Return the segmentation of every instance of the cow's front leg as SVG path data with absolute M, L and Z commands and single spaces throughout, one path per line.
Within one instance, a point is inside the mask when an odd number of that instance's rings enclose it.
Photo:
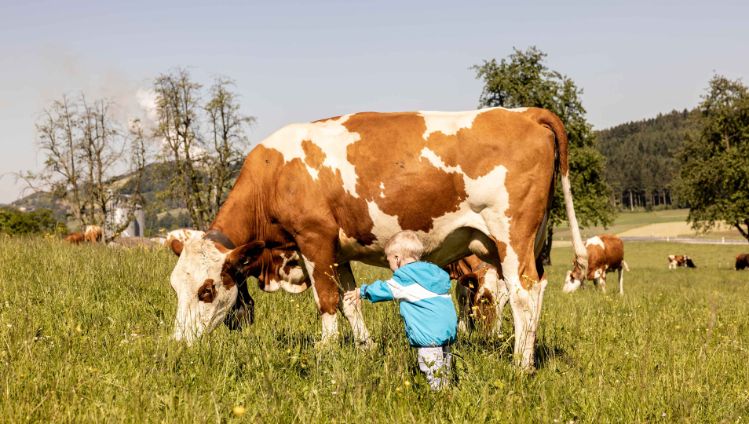
M 354 338 L 358 346 L 365 348 L 371 347 L 372 343 L 369 332 L 366 327 L 361 310 L 361 303 L 345 302 L 340 295 L 338 306 L 350 323 Z M 342 291 L 344 292 L 356 289 L 356 284 L 350 263 L 344 263 L 337 266 L 338 275 Z
M 297 240 L 299 244 L 307 273 L 312 285 L 314 298 L 321 316 L 322 328 L 321 344 L 327 344 L 333 342 L 339 337 L 336 314 L 340 298 L 335 267 L 333 242 L 319 237 L 308 236 Z

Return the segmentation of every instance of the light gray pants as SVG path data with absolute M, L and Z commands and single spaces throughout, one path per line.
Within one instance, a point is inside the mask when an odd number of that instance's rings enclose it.
M 451 354 L 449 346 L 442 346 L 438 347 L 423 347 L 417 348 L 417 352 L 419 369 L 424 372 L 432 390 L 439 390 L 449 385 L 451 365 Z

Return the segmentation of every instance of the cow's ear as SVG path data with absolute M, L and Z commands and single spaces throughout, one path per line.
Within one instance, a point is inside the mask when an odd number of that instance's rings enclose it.
M 171 241 L 170 246 L 171 250 L 176 254 L 174 255 L 180 256 L 184 246 L 182 242 L 178 240 L 175 239 Z
M 225 262 L 225 266 L 231 267 L 235 270 L 242 272 L 254 263 L 257 257 L 262 254 L 266 244 L 262 241 L 254 241 L 237 247 L 228 253 Z
M 478 278 L 477 274 L 473 273 L 469 273 L 462 276 L 457 280 L 459 284 L 469 289 L 474 291 L 478 290 Z

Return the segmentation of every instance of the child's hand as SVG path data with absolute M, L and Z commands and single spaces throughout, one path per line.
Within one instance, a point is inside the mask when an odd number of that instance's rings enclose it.
M 344 302 L 348 302 L 353 303 L 353 304 L 358 306 L 360 303 L 360 292 L 358 288 L 354 288 L 356 289 L 344 293 Z

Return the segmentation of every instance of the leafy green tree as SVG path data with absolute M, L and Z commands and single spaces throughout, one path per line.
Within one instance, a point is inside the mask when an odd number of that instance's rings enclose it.
M 513 54 L 499 62 L 492 59 L 474 67 L 477 78 L 483 80 L 484 86 L 479 102 L 479 107 L 541 107 L 556 113 L 564 123 L 569 137 L 570 152 L 569 157 L 570 177 L 577 215 L 581 225 L 609 225 L 614 217 L 614 208 L 610 201 L 611 190 L 604 180 L 605 159 L 596 148 L 592 127 L 585 119 L 586 112 L 579 97 L 582 93 L 571 79 L 556 71 L 548 69 L 544 62 L 545 54 L 534 46 L 524 51 L 515 49 Z M 566 219 L 561 188 L 558 183 L 553 201 L 546 243 L 543 250 L 544 263 L 549 263 L 552 236 L 554 227 Z
M 8 207 L 2 207 L 0 210 L 0 233 L 4 233 L 10 235 L 25 235 L 43 233 L 51 234 L 60 232 L 60 227 L 64 231 L 65 227 L 55 219 L 51 210 L 44 209 L 28 212 L 24 212 L 14 208 Z
M 749 241 L 749 89 L 739 80 L 730 80 L 723 76 L 717 75 L 710 81 L 708 91 L 700 105 L 701 116 L 701 131 L 699 137 L 687 138 L 680 154 L 681 168 L 677 188 L 680 198 L 688 204 L 690 209 L 688 220 L 696 230 L 707 231 L 723 220 L 734 227 Z

